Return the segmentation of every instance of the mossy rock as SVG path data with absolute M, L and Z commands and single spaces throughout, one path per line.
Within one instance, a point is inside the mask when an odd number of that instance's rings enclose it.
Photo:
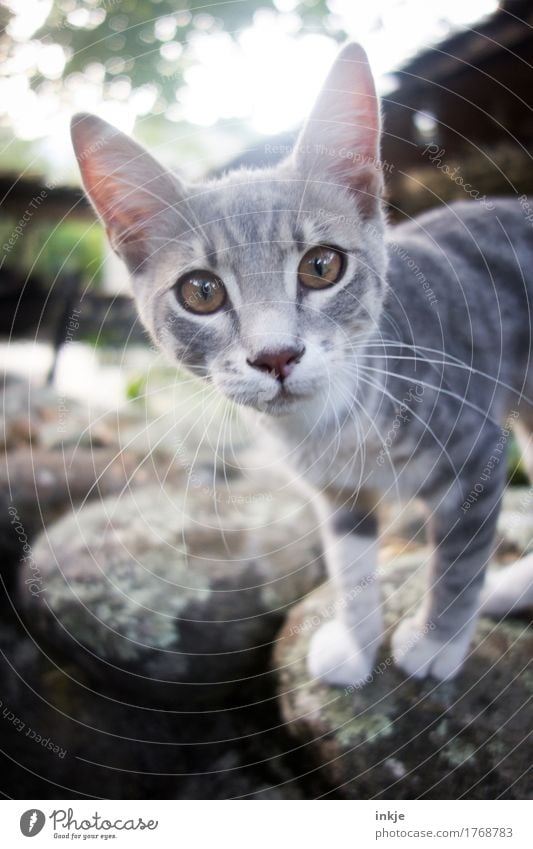
M 533 794 L 529 775 L 531 760 L 531 724 L 533 632 L 526 619 L 507 619 L 498 623 L 484 618 L 479 622 L 474 647 L 459 678 L 443 685 L 431 680 L 421 683 L 409 681 L 394 667 L 390 654 L 390 632 L 402 616 L 411 611 L 421 593 L 428 552 L 423 550 L 402 556 L 388 566 L 383 586 L 388 632 L 371 681 L 362 688 L 335 689 L 309 677 L 305 663 L 309 641 L 316 628 L 331 615 L 333 598 L 330 586 L 322 586 L 292 610 L 279 639 L 274 660 L 283 717 L 298 745 L 310 756 L 329 784 L 331 796 L 351 799 L 480 798 L 529 798 Z
M 277 490 L 251 489 L 248 481 L 238 481 L 215 490 L 199 479 L 179 489 L 148 486 L 85 507 L 51 526 L 36 542 L 21 579 L 21 591 L 28 619 L 40 640 L 49 640 L 93 674 L 135 689 L 141 687 L 158 699 L 212 698 L 214 688 L 240 691 L 253 678 L 267 674 L 271 644 L 290 607 L 323 580 L 324 572 L 314 518 L 303 498 L 281 484 Z

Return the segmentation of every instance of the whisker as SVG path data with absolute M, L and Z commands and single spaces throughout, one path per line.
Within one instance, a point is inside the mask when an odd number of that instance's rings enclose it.
M 379 388 L 393 401 L 400 406 L 404 406 L 411 414 L 415 418 L 419 421 L 430 434 L 445 456 L 448 461 L 457 481 L 458 475 L 455 466 L 446 448 L 426 421 L 419 416 L 415 411 L 383 387 L 382 385 L 376 384 L 369 380 L 360 376 L 362 381 L 375 388 Z

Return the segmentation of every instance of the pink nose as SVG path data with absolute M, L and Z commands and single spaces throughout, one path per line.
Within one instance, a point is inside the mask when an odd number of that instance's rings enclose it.
M 289 349 L 275 353 L 263 352 L 257 359 L 253 361 L 248 360 L 249 365 L 259 370 L 271 373 L 280 381 L 282 381 L 289 376 L 294 367 L 302 358 L 305 352 L 305 347 L 299 349 Z

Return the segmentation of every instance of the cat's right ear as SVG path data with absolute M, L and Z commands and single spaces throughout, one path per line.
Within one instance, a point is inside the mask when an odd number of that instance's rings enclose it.
M 161 246 L 165 234 L 170 236 L 173 220 L 177 214 L 175 206 L 182 198 L 179 184 L 176 178 L 162 166 L 136 142 L 97 116 L 86 113 L 74 115 L 71 124 L 72 141 L 86 191 L 97 213 L 105 225 L 111 246 L 126 262 L 132 272 L 139 271 Z
M 341 51 L 330 71 L 313 109 L 300 134 L 291 157 L 292 163 L 305 180 L 342 184 L 352 191 L 363 216 L 371 216 L 379 207 L 383 189 L 383 179 L 379 161 L 380 129 L 380 110 L 372 74 L 366 53 L 360 45 L 351 42 Z

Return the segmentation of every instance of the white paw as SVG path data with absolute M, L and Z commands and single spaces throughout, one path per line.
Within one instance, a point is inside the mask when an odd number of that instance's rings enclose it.
M 460 671 L 469 648 L 470 642 L 470 629 L 467 634 L 462 634 L 452 641 L 442 642 L 436 635 L 436 630 L 414 618 L 407 618 L 401 622 L 394 632 L 392 639 L 392 654 L 397 665 L 410 677 L 423 678 L 430 675 L 441 681 L 451 679 Z
M 513 564 L 504 568 L 490 571 L 486 575 L 484 588 L 482 592 L 480 610 L 481 615 L 496 616 L 503 616 L 526 609 L 533 604 L 533 555 L 530 554 Z
M 321 626 L 317 632 L 312 637 L 307 658 L 308 670 L 313 678 L 318 678 L 332 685 L 339 686 L 358 686 L 364 683 L 372 671 L 373 655 L 371 651 L 364 652 L 341 620 L 334 620 Z

